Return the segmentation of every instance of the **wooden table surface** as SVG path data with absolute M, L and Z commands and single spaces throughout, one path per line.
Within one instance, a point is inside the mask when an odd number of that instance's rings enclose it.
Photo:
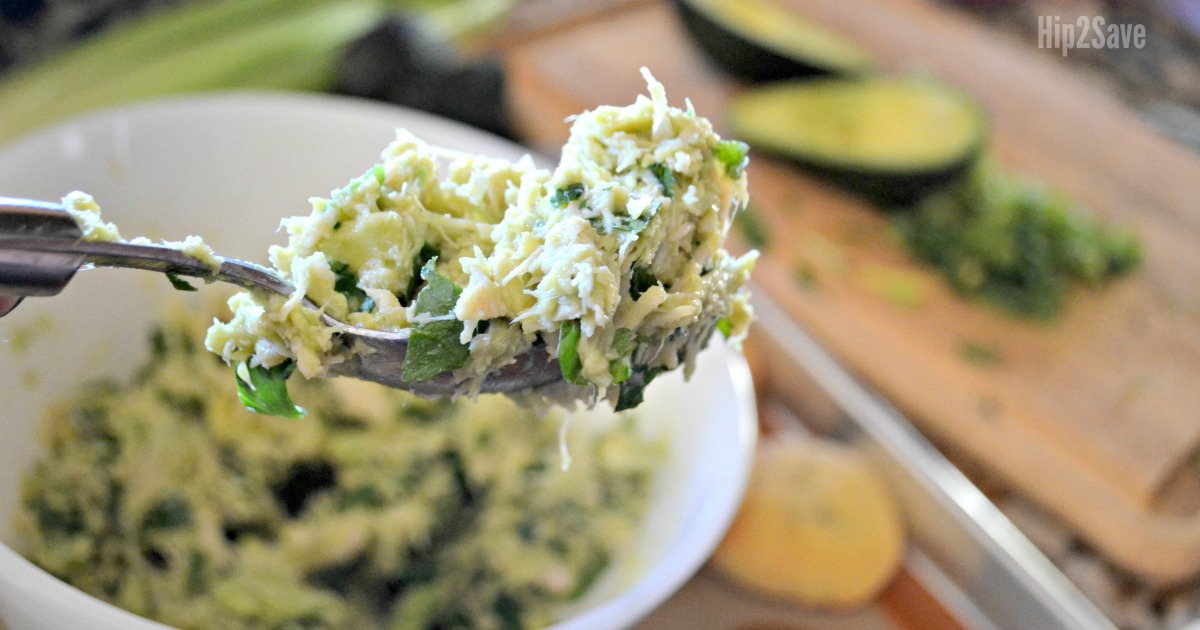
M 1190 467 L 1200 445 L 1200 389 L 1192 384 L 1200 371 L 1200 166 L 1197 155 L 1156 134 L 1114 97 L 1087 83 L 1056 58 L 929 0 L 781 0 L 873 52 L 885 73 L 927 72 L 968 92 L 983 104 L 992 118 L 992 152 L 1006 169 L 1035 175 L 1071 195 L 1095 213 L 1136 232 L 1143 243 L 1146 263 L 1135 276 L 1106 288 L 1077 293 L 1058 322 L 1046 325 L 1020 320 L 960 299 L 934 274 L 906 257 L 879 210 L 793 168 L 755 155 L 749 171 L 752 205 L 777 237 L 756 271 L 756 282 L 865 381 L 901 409 L 954 459 L 993 478 L 1064 520 L 1110 561 L 1152 582 L 1174 583 L 1200 571 L 1200 488 Z M 723 111 L 744 86 L 710 65 L 687 37 L 668 2 L 652 0 L 529 0 L 518 9 L 513 29 L 494 43 L 510 74 L 510 99 L 522 140 L 546 154 L 554 155 L 567 135 L 566 116 L 598 105 L 628 103 L 645 88 L 637 68 L 650 67 L 676 105 L 686 97 L 723 131 Z M 706 570 L 644 627 L 669 627 L 669 617 L 709 601 L 744 600 Z M 902 307 L 882 296 L 870 277 L 903 277 L 921 287 L 919 304 Z M 762 617 L 694 617 L 721 620 L 721 627 L 782 627 L 777 610 L 748 603 L 728 610 L 759 611 Z M 868 614 L 873 623 L 906 625 L 903 599 L 890 590 Z M 962 360 L 965 343 L 996 348 L 1001 361 L 987 369 Z M 791 610 L 796 627 L 836 627 L 836 621 Z M 816 273 L 820 290 L 803 289 L 793 278 L 801 266 Z M 892 587 L 911 594 L 913 584 Z
M 1113 97 L 1084 82 L 1056 60 L 928 0 L 784 0 L 875 54 L 885 72 L 921 71 L 935 75 L 975 96 L 991 114 L 994 155 L 1009 170 L 1034 174 L 1075 197 L 1098 214 L 1135 231 L 1143 243 L 1145 262 L 1138 274 L 1102 289 L 1077 292 L 1060 319 L 1049 326 L 1018 319 L 958 298 L 932 271 L 908 259 L 892 236 L 887 220 L 877 209 L 788 166 L 755 155 L 749 168 L 752 205 L 785 243 L 766 250 L 755 281 L 862 378 L 901 409 L 956 459 L 976 465 L 1069 523 L 1112 561 L 1149 580 L 1178 582 L 1200 570 L 1200 486 L 1190 471 L 1200 443 L 1200 389 L 1193 385 L 1200 365 L 1200 158 L 1156 134 Z M 523 141 L 551 155 L 567 136 L 565 116 L 602 104 L 626 104 L 645 89 L 638 67 L 650 67 L 676 105 L 686 97 L 721 130 L 725 106 L 744 86 L 709 65 L 683 31 L 669 3 L 650 0 L 569 2 L 556 13 L 554 0 L 537 0 L 519 10 L 515 30 L 496 44 L 509 71 L 511 98 Z M 878 290 L 879 278 L 902 277 L 920 288 L 918 304 L 898 306 Z M 964 360 L 961 348 L 968 343 L 995 348 L 1001 360 L 987 369 Z M 801 267 L 816 275 L 819 290 L 807 290 L 794 280 Z

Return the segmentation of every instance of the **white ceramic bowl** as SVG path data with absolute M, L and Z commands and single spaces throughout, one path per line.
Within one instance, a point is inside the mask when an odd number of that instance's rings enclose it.
M 223 255 L 264 263 L 267 246 L 284 240 L 276 231 L 280 217 L 308 212 L 308 197 L 326 195 L 375 163 L 397 127 L 406 127 L 432 144 L 498 156 L 519 156 L 520 147 L 457 124 L 410 110 L 336 97 L 308 95 L 229 94 L 163 101 L 100 113 L 37 134 L 0 150 L 0 195 L 55 201 L 75 188 L 91 193 L 128 238 L 137 235 L 175 239 L 199 233 Z M 81 272 L 60 296 L 29 300 L 0 323 L 0 540 L 0 615 L 10 630 L 80 628 L 95 630 L 163 628 L 89 596 L 53 578 L 14 552 L 22 547 L 11 527 L 19 496 L 19 479 L 40 451 L 35 428 L 46 406 L 71 395 L 82 383 L 105 375 L 125 379 L 145 356 L 145 335 L 172 291 L 163 279 L 144 272 L 105 269 Z M 704 562 L 727 527 L 743 493 L 756 436 L 756 416 L 748 370 L 741 358 L 717 341 L 704 353 L 690 384 L 676 372 L 655 381 L 639 414 L 644 421 L 663 424 L 668 429 L 671 458 L 659 475 L 654 503 L 635 542 L 585 598 L 568 611 L 558 630 L 611 629 L 629 626 L 675 592 Z

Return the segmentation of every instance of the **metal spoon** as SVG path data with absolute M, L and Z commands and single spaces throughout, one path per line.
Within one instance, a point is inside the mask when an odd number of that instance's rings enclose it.
M 227 258 L 218 272 L 175 249 L 164 246 L 82 241 L 80 227 L 60 204 L 0 197 L 0 316 L 11 310 L 25 296 L 49 296 L 58 294 L 84 264 L 105 267 L 123 267 L 225 282 L 256 291 L 266 291 L 289 296 L 296 290 L 292 285 L 260 265 Z M 431 397 L 448 396 L 456 392 L 456 384 L 449 373 L 418 384 L 406 382 L 401 379 L 410 331 L 383 332 L 348 325 L 322 313 L 321 322 L 337 330 L 334 337 L 344 345 L 344 361 L 330 367 L 330 375 L 357 378 Z M 536 348 L 517 357 L 515 362 L 489 375 L 482 384 L 481 392 L 514 394 L 561 384 L 562 375 L 558 361 L 542 349 Z M 305 307 L 317 309 L 312 302 L 305 300 Z

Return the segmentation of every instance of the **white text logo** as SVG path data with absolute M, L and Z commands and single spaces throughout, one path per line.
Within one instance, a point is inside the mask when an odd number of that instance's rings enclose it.
M 1111 49 L 1144 48 L 1146 41 L 1146 29 L 1144 24 L 1108 24 L 1102 16 L 1080 16 L 1073 22 L 1063 22 L 1060 16 L 1038 16 L 1038 48 L 1060 49 L 1064 58 L 1072 49 Z

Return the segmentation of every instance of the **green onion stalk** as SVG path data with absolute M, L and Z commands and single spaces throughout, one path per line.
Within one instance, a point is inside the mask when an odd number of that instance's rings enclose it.
M 216 2 L 196 2 L 147 13 L 117 25 L 41 63 L 13 73 L 0 81 L 0 145 L 47 125 L 94 110 L 157 97 L 222 90 L 284 90 L 317 91 L 332 89 L 342 49 L 385 19 L 405 11 L 421 20 L 434 35 L 453 41 L 474 35 L 499 22 L 515 0 L 220 0 Z

